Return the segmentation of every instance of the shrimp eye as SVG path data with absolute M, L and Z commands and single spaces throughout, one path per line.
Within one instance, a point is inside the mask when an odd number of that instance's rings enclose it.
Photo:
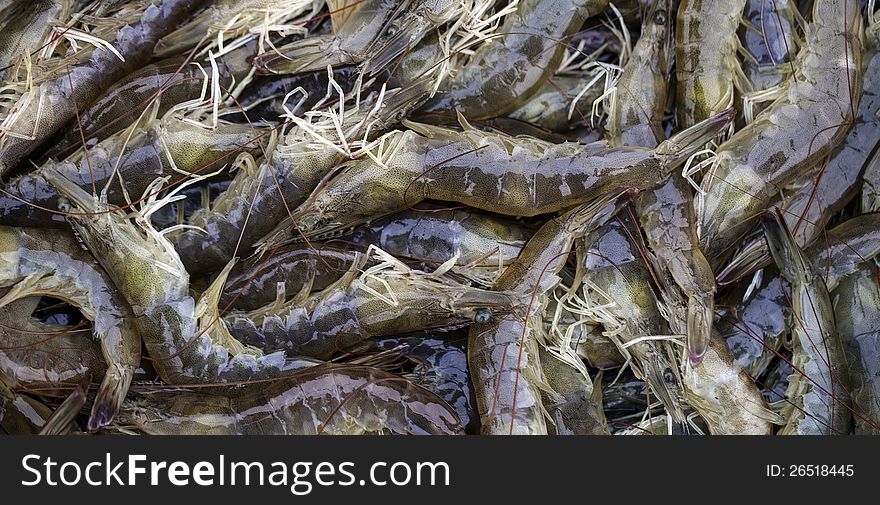
M 668 368 L 665 372 L 663 377 L 665 382 L 668 384 L 674 384 L 675 382 L 675 378 L 673 374 L 670 369 L 669 371 Z
M 661 25 L 665 25 L 667 21 L 667 15 L 666 11 L 662 9 L 659 9 L 655 12 L 653 20 L 655 24 Z
M 482 308 L 477 310 L 474 317 L 474 321 L 477 323 L 482 324 L 489 322 L 491 315 L 491 311 L 487 308 Z

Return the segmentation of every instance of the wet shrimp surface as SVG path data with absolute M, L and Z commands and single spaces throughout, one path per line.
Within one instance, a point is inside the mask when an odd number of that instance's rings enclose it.
M 776 435 L 880 434 L 880 17 L 874 2 L 851 0 L 645 0 L 498 0 L 408 2 L 365 0 L 349 5 L 298 0 L 158 0 L 135 2 L 39 0 L 0 7 L 0 434 L 61 434 Z

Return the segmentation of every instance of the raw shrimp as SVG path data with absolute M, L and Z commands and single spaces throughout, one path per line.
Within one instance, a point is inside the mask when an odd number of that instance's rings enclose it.
M 712 269 L 700 249 L 697 234 L 692 194 L 688 183 L 677 174 L 671 174 L 661 186 L 641 193 L 634 201 L 637 214 L 660 267 L 671 274 L 680 288 L 687 294 L 688 320 L 687 329 L 689 358 L 697 365 L 708 345 L 713 318 L 715 283 Z M 646 17 L 641 36 L 615 88 L 607 122 L 608 133 L 612 141 L 619 144 L 653 148 L 657 146 L 665 136 L 662 124 L 667 98 L 667 88 L 671 51 L 671 20 L 668 12 L 669 2 L 658 2 Z
M 800 245 L 808 244 L 819 236 L 832 217 L 852 199 L 859 190 L 858 180 L 866 170 L 870 157 L 880 147 L 880 118 L 875 114 L 880 108 L 880 53 L 874 53 L 866 66 L 863 89 L 854 126 L 839 148 L 835 150 L 821 174 L 813 174 L 804 181 L 790 185 L 783 193 L 790 193 L 796 188 L 797 192 L 784 199 L 783 206 L 787 223 Z
M 849 376 L 852 387 L 851 392 L 854 404 L 868 421 L 856 416 L 855 423 L 855 434 L 880 434 L 880 372 L 880 293 L 876 263 L 870 262 L 860 267 L 857 272 L 842 280 L 832 295 L 837 323 L 837 327 L 849 365 Z
M 170 384 L 212 383 L 278 377 L 312 364 L 303 360 L 286 359 L 282 352 L 265 355 L 258 350 L 244 346 L 231 337 L 218 312 L 217 301 L 222 284 L 214 283 L 199 301 L 199 307 L 189 293 L 189 277 L 172 245 L 149 224 L 149 211 L 164 201 L 150 201 L 137 216 L 138 226 L 109 209 L 107 204 L 90 195 L 52 168 L 46 168 L 44 176 L 71 204 L 64 201 L 62 207 L 77 209 L 69 218 L 74 228 L 117 286 L 121 295 L 132 307 L 135 316 L 128 318 L 139 330 L 154 367 L 162 379 Z
M 39 169 L 11 180 L 4 184 L 0 193 L 0 218 L 4 224 L 23 226 L 46 226 L 59 227 L 65 225 L 63 215 L 49 211 L 57 208 L 58 193 L 46 180 L 44 173 L 49 167 L 60 172 L 84 190 L 101 192 L 106 186 L 108 203 L 124 206 L 129 198 L 138 198 L 157 177 L 184 179 L 188 173 L 211 174 L 243 157 L 259 156 L 261 146 L 256 141 L 261 131 L 244 125 L 222 124 L 212 131 L 169 116 L 137 128 L 133 132 L 125 131 L 119 132 L 83 153 L 76 154 L 64 162 L 49 161 Z
M 72 67 L 63 75 L 39 84 L 21 96 L 15 108 L 13 123 L 0 133 L 0 177 L 4 176 L 23 159 L 41 145 L 54 133 L 74 119 L 77 111 L 86 107 L 114 82 L 146 64 L 158 39 L 172 30 L 205 0 L 153 0 L 143 11 L 138 22 L 121 28 L 117 34 L 113 46 L 120 56 L 108 50 L 95 49 L 88 60 Z
M 53 230 L 0 227 L 0 286 L 11 288 L 0 301 L 0 305 L 24 296 L 47 295 L 66 301 L 81 310 L 83 316 L 93 322 L 93 334 L 101 345 L 101 351 L 107 364 L 107 369 L 90 415 L 89 431 L 99 428 L 112 420 L 126 394 L 141 356 L 141 342 L 129 307 L 108 276 L 71 234 Z M 29 312 L 21 315 L 26 318 L 30 316 Z
M 720 435 L 751 434 L 773 434 L 773 424 L 783 424 L 783 420 L 771 411 L 751 376 L 735 359 L 725 340 L 717 334 L 713 334 L 705 353 L 697 363 L 690 359 L 683 367 L 682 374 L 684 389 L 687 395 L 687 404 L 695 409 L 707 426 L 711 434 Z M 673 280 L 670 274 L 661 285 L 662 302 L 666 308 L 666 316 L 673 333 L 682 334 L 688 330 L 688 310 L 683 294 L 672 286 Z
M 427 112 L 448 112 L 457 111 L 469 119 L 480 119 L 504 115 L 515 110 L 536 93 L 558 67 L 568 40 L 589 18 L 602 12 L 608 5 L 608 0 L 520 0 L 514 12 L 506 16 L 497 36 L 492 38 L 478 48 L 465 65 L 450 79 L 443 82 L 438 93 L 422 109 Z
M 483 432 L 494 434 L 547 434 L 547 429 L 540 389 L 542 379 L 536 339 L 534 333 L 542 331 L 543 295 L 553 289 L 560 280 L 558 273 L 563 267 L 575 239 L 602 224 L 615 214 L 626 198 L 614 198 L 615 194 L 579 207 L 547 222 L 528 242 L 514 263 L 507 267 L 492 289 L 519 292 L 526 298 L 527 311 L 519 311 L 473 324 L 470 330 L 468 345 L 468 361 Z
M 610 99 L 606 129 L 611 142 L 617 145 L 653 148 L 666 138 L 662 123 L 666 107 L 672 48 L 671 4 L 670 0 L 660 0 L 650 10 L 644 20 L 641 36 L 633 49 L 620 77 L 617 81 Z
M 848 434 L 852 416 L 848 409 L 849 401 L 848 373 L 841 343 L 835 327 L 835 317 L 830 297 L 825 283 L 797 245 L 784 223 L 782 216 L 778 212 L 768 213 L 762 215 L 768 245 L 777 266 L 791 286 L 792 321 L 791 326 L 793 356 L 791 362 L 796 372 L 790 377 L 785 396 L 788 400 L 782 411 L 786 423 L 779 434 Z
M 703 182 L 704 195 L 700 197 L 701 240 L 706 257 L 713 261 L 721 259 L 720 254 L 727 250 L 744 228 L 750 226 L 749 220 L 769 205 L 782 186 L 794 178 L 806 167 L 812 166 L 824 157 L 842 141 L 852 125 L 861 90 L 862 74 L 861 18 L 856 0 L 816 0 L 813 9 L 813 21 L 808 25 L 804 44 L 795 62 L 795 73 L 786 84 L 785 93 L 747 125 L 719 147 L 715 165 Z
M 123 420 L 148 434 L 183 435 L 209 434 L 218 435 L 375 434 L 456 434 L 461 432 L 460 422 L 453 410 L 434 394 L 402 378 L 368 367 L 338 366 L 319 366 L 298 373 L 292 377 L 250 386 L 235 396 L 183 390 L 141 393 L 128 404 L 122 414 Z
M 688 182 L 674 173 L 665 184 L 659 188 L 640 194 L 634 202 L 639 219 L 645 231 L 648 243 L 655 254 L 658 265 L 670 273 L 677 285 L 687 296 L 687 327 L 686 331 L 689 359 L 694 365 L 698 364 L 709 343 L 714 315 L 715 278 L 711 266 L 702 252 L 696 230 L 696 216 L 693 209 L 693 198 Z
M 763 270 L 754 288 L 748 288 L 750 296 L 735 305 L 733 313 L 724 316 L 725 321 L 719 330 L 736 356 L 738 362 L 749 370 L 753 377 L 757 377 L 763 373 L 781 343 L 781 337 L 785 331 L 785 320 L 790 316 L 788 290 L 788 284 L 780 276 L 778 271 L 772 266 Z M 840 280 L 858 270 L 862 264 L 880 254 L 880 214 L 872 213 L 854 217 L 826 232 L 826 236 L 815 239 L 804 251 L 816 272 L 820 274 L 829 290 L 833 291 Z M 737 300 L 743 297 L 740 289 L 732 293 L 730 300 Z M 762 251 L 768 254 L 766 242 Z
M 290 356 L 305 356 L 326 360 L 362 341 L 366 338 L 465 325 L 473 321 L 477 315 L 490 311 L 504 311 L 512 301 L 508 294 L 471 288 L 437 276 L 411 269 L 386 253 L 380 253 L 381 263 L 359 272 L 353 268 L 351 272 L 321 292 L 303 300 L 297 297 L 283 304 L 274 304 L 246 313 L 233 313 L 224 317 L 229 333 L 238 340 L 266 351 L 284 350 Z M 354 265 L 360 270 L 363 263 L 359 262 Z
M 602 142 L 585 145 L 574 142 L 554 144 L 534 139 L 479 131 L 465 123 L 463 132 L 423 124 L 405 123 L 414 130 L 399 131 L 389 135 L 388 156 L 379 163 L 365 158 L 344 164 L 293 215 L 300 233 L 311 238 L 318 238 L 407 208 L 427 198 L 459 202 L 477 208 L 507 215 L 532 216 L 561 210 L 623 187 L 647 188 L 658 184 L 666 174 L 683 163 L 691 153 L 728 124 L 732 117 L 731 110 L 721 114 L 678 134 L 654 149 L 622 147 L 613 148 Z
M 736 32 L 741 22 L 743 10 L 747 0 L 681 0 L 677 11 L 675 33 L 676 40 L 677 112 L 679 127 L 686 128 L 733 105 L 735 89 L 748 90 L 750 85 L 742 72 L 737 56 L 738 41 Z

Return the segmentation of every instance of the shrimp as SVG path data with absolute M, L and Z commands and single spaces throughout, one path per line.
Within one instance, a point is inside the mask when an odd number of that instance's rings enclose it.
M 470 330 L 468 344 L 468 360 L 483 431 L 492 434 L 547 434 L 547 427 L 539 389 L 542 379 L 536 339 L 532 333 L 542 331 L 541 315 L 543 311 L 542 295 L 553 289 L 560 280 L 558 275 L 576 238 L 599 226 L 615 214 L 625 199 L 613 194 L 576 208 L 559 217 L 550 220 L 536 232 L 523 249 L 515 262 L 507 267 L 492 289 L 517 292 L 530 297 L 535 301 L 526 301 L 527 309 L 473 324 Z
M 872 211 L 864 196 L 870 192 L 872 157 L 880 144 L 880 121 L 875 114 L 880 106 L 880 53 L 875 53 L 868 63 L 864 81 L 864 89 L 858 110 L 856 124 L 828 161 L 786 185 L 782 191 L 784 196 L 779 204 L 784 211 L 786 222 L 799 245 L 804 246 L 819 238 L 832 217 L 850 201 L 860 189 L 860 179 L 865 188 L 862 193 L 863 211 Z M 747 244 L 718 276 L 719 282 L 730 283 L 733 272 L 741 276 L 751 273 L 758 266 L 771 262 L 764 241 L 758 238 Z
M 93 431 L 109 423 L 117 412 L 128 390 L 141 356 L 141 341 L 129 307 L 108 276 L 71 234 L 52 230 L 0 227 L 0 287 L 12 287 L 0 301 L 0 305 L 24 296 L 48 295 L 68 302 L 77 307 L 93 324 L 93 336 L 101 343 L 101 352 L 108 365 L 90 415 L 88 430 Z
M 427 88 L 415 86 L 409 89 L 388 92 L 383 100 L 381 96 L 360 100 L 359 107 L 345 112 L 338 125 L 332 120 L 320 120 L 309 126 L 311 132 L 298 128 L 293 129 L 275 149 L 270 149 L 260 166 L 239 171 L 227 191 L 217 197 L 210 208 L 198 212 L 187 222 L 191 226 L 170 237 L 188 271 L 194 275 L 224 266 L 238 251 L 246 252 L 294 209 L 305 201 L 325 176 L 343 158 L 356 155 L 333 144 L 341 143 L 351 151 L 352 144 L 370 133 L 381 132 L 400 119 L 427 94 Z M 315 139 L 325 128 L 328 132 L 328 138 Z M 228 238 L 238 237 L 237 241 Z
M 746 92 L 750 87 L 737 59 L 738 41 L 736 31 L 742 20 L 742 14 L 747 0 L 682 0 L 678 8 L 675 27 L 676 47 L 675 53 L 677 84 L 677 116 L 679 127 L 686 128 L 733 105 L 735 88 Z
M 849 432 L 852 415 L 847 408 L 849 398 L 845 357 L 835 326 L 835 316 L 826 284 L 804 255 L 785 226 L 782 216 L 776 212 L 762 215 L 768 246 L 775 263 L 791 287 L 792 319 L 791 327 L 793 356 L 791 362 L 796 371 L 790 377 L 785 396 L 789 401 L 783 408 L 782 414 L 787 421 L 779 434 L 845 434 Z
M 608 5 L 608 0 L 520 0 L 515 11 L 506 16 L 497 36 L 480 46 L 463 67 L 452 78 L 441 83 L 440 91 L 422 109 L 427 112 L 446 112 L 457 111 L 469 119 L 481 119 L 504 115 L 515 110 L 535 94 L 552 75 L 558 67 L 568 40 L 589 18 L 602 12 Z
M 784 192 L 793 194 L 784 200 L 785 219 L 800 245 L 808 244 L 818 237 L 836 212 L 842 209 L 858 192 L 860 175 L 865 173 L 872 154 L 880 143 L 880 119 L 875 114 L 880 108 L 880 53 L 874 53 L 866 66 L 863 88 L 855 124 L 839 148 L 836 149 L 816 182 L 816 174 L 796 183 L 792 183 Z
M 348 349 L 366 338 L 465 325 L 487 311 L 503 311 L 512 302 L 507 293 L 471 288 L 440 277 L 411 269 L 386 253 L 377 251 L 382 262 L 356 275 L 362 263 L 357 263 L 351 272 L 323 291 L 304 300 L 294 299 L 278 307 L 274 304 L 246 313 L 233 313 L 224 317 L 229 333 L 238 340 L 266 351 L 284 350 L 289 356 L 305 356 L 326 360 L 341 350 Z
M 407 208 L 427 198 L 457 202 L 504 215 L 531 216 L 558 211 L 590 200 L 621 187 L 647 188 L 656 185 L 670 171 L 684 163 L 690 153 L 728 124 L 733 115 L 727 111 L 667 140 L 655 149 L 610 147 L 604 141 L 586 145 L 573 142 L 554 144 L 536 139 L 481 132 L 466 124 L 463 132 L 438 127 L 405 122 L 412 129 L 389 134 L 389 158 L 381 163 L 366 158 L 343 164 L 293 215 L 300 234 L 310 238 L 318 238 Z M 283 231 L 288 222 L 278 227 Z
M 83 153 L 75 155 L 62 162 L 47 161 L 41 168 L 13 179 L 4 184 L 0 193 L 0 218 L 4 223 L 19 226 L 46 226 L 59 227 L 65 225 L 63 215 L 48 211 L 57 208 L 59 194 L 47 181 L 44 172 L 50 168 L 58 171 L 84 189 L 101 191 L 106 187 L 108 203 L 124 205 L 131 195 L 141 195 L 157 177 L 173 177 L 205 171 L 215 172 L 227 164 L 260 154 L 261 146 L 255 142 L 261 130 L 234 124 L 221 124 L 212 131 L 169 116 L 132 130 L 119 132 Z
M 702 360 L 696 363 L 691 359 L 685 364 L 682 373 L 684 389 L 687 395 L 687 404 L 696 410 L 712 434 L 773 434 L 773 424 L 783 424 L 783 420 L 776 414 L 772 412 L 748 371 L 738 363 L 724 339 L 714 332 Z M 680 334 L 688 329 L 687 307 L 682 294 L 671 286 L 671 275 L 661 285 L 661 291 L 666 309 L 665 315 L 673 332 Z
M 696 229 L 697 220 L 693 208 L 693 200 L 689 185 L 683 179 L 674 174 L 662 187 L 640 194 L 635 201 L 636 212 L 645 231 L 648 243 L 656 256 L 656 262 L 674 278 L 677 285 L 687 296 L 687 324 L 686 333 L 689 359 L 694 365 L 698 364 L 709 343 L 714 315 L 715 278 L 711 266 L 702 251 Z
M 289 378 L 251 386 L 235 396 L 186 390 L 170 391 L 157 391 L 140 394 L 125 406 L 121 420 L 148 434 L 183 435 L 209 434 L 216 435 L 272 434 L 277 435 L 334 434 L 457 434 L 461 432 L 460 422 L 455 412 L 434 394 L 402 378 L 368 367 L 349 366 L 322 366 L 303 371 Z
M 612 221 L 585 238 L 585 248 L 578 263 L 584 270 L 584 277 L 590 281 L 581 288 L 587 309 L 607 311 L 609 323 L 606 327 L 606 333 L 617 345 L 623 355 L 630 361 L 636 375 L 646 381 L 672 417 L 678 422 L 685 421 L 681 405 L 685 398 L 677 359 L 678 354 L 669 339 L 658 340 L 650 338 L 669 334 L 652 285 L 650 268 L 632 243 L 634 227 L 630 219 L 620 215 L 619 220 Z
M 163 0 L 146 6 L 138 22 L 122 27 L 117 34 L 113 45 L 115 51 L 94 50 L 88 60 L 72 67 L 63 75 L 35 86 L 20 97 L 16 109 L 13 129 L 20 134 L 13 136 L 9 125 L 0 134 L 0 177 L 4 176 L 23 159 L 46 141 L 53 134 L 74 119 L 77 110 L 87 106 L 114 82 L 146 64 L 157 41 L 193 12 L 205 0 Z
M 734 314 L 736 321 L 729 317 L 721 332 L 740 364 L 747 368 L 753 377 L 757 377 L 763 373 L 781 343 L 781 337 L 785 330 L 785 321 L 790 315 L 788 294 L 788 285 L 775 268 L 761 270 L 760 278 L 754 289 L 749 288 L 750 296 L 735 307 Z M 850 219 L 827 231 L 827 238 L 818 237 L 804 249 L 805 256 L 810 260 L 813 269 L 821 275 L 828 289 L 832 292 L 840 281 L 859 269 L 862 264 L 880 254 L 880 220 L 880 214 L 864 214 Z M 763 251 L 768 254 L 765 242 Z M 730 299 L 737 299 L 736 292 Z M 757 341 L 755 337 L 760 337 L 762 342 Z
M 610 103 L 606 125 L 608 136 L 615 145 L 633 146 L 655 148 L 666 136 L 662 125 L 667 99 L 671 53 L 672 26 L 668 0 L 661 0 L 654 5 L 645 17 L 641 36 L 635 46 L 615 86 Z
M 711 332 L 714 306 L 715 281 L 711 267 L 700 249 L 693 206 L 693 198 L 688 182 L 674 173 L 661 186 L 641 193 L 634 201 L 636 213 L 645 231 L 649 246 L 654 252 L 660 266 L 671 274 L 680 288 L 687 294 L 688 317 L 687 334 L 690 359 L 696 366 L 706 349 Z M 641 36 L 616 86 L 607 122 L 608 133 L 614 143 L 652 148 L 657 146 L 665 136 L 662 124 L 667 97 L 667 88 L 671 47 L 671 20 L 668 13 L 669 2 L 658 2 L 646 17 Z
M 212 285 L 199 301 L 199 307 L 189 293 L 189 277 L 173 247 L 148 221 L 150 210 L 168 200 L 150 200 L 137 215 L 138 225 L 109 209 L 107 204 L 90 195 L 52 168 L 46 168 L 44 176 L 67 199 L 60 202 L 62 209 L 76 209 L 69 217 L 71 224 L 118 288 L 121 295 L 133 309 L 134 315 L 129 319 L 139 331 L 158 375 L 168 384 L 210 383 L 268 378 L 289 374 L 311 364 L 298 359 L 286 359 L 281 352 L 267 355 L 256 349 L 246 347 L 231 337 L 217 310 L 217 298 L 228 270 L 223 273 L 219 282 Z
M 516 221 L 469 209 L 459 209 L 449 210 L 428 208 L 401 212 L 360 227 L 340 240 L 364 246 L 374 245 L 394 256 L 401 258 L 411 258 L 436 267 L 454 260 L 451 271 L 463 277 L 485 285 L 491 285 L 506 265 L 513 262 L 533 232 L 530 228 Z
M 707 257 L 714 260 L 734 242 L 743 227 L 749 226 L 748 220 L 768 206 L 781 187 L 795 177 L 806 167 L 814 165 L 842 141 L 852 125 L 862 83 L 861 17 L 856 0 L 819 0 L 814 2 L 812 23 L 808 25 L 804 44 L 795 63 L 795 73 L 786 84 L 786 92 L 747 125 L 719 147 L 715 166 L 703 180 L 703 194 L 700 198 L 701 242 Z
M 479 431 L 478 420 L 475 410 L 473 390 L 467 371 L 467 352 L 458 337 L 460 333 L 445 334 L 437 332 L 428 334 L 389 338 L 383 338 L 376 341 L 377 348 L 386 350 L 401 349 L 403 357 L 413 362 L 415 366 L 406 376 L 416 384 L 436 394 L 455 410 L 466 433 L 475 433 Z M 464 338 L 466 343 L 466 332 Z
M 878 355 L 880 351 L 880 287 L 876 272 L 876 264 L 868 263 L 859 268 L 857 272 L 842 280 L 832 294 L 837 324 L 837 330 L 843 343 L 843 348 L 849 365 L 850 381 L 853 388 L 851 392 L 853 402 L 869 421 L 857 417 L 855 421 L 855 434 L 880 434 L 880 373 Z

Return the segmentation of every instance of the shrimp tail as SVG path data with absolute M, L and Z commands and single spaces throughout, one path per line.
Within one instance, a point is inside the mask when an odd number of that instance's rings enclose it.
M 674 135 L 660 144 L 655 151 L 658 155 L 670 158 L 667 164 L 670 171 L 684 164 L 688 158 L 702 148 L 705 144 L 724 131 L 733 120 L 737 111 L 731 107 L 692 126 Z
M 100 386 L 87 423 L 87 430 L 92 433 L 111 423 L 119 411 L 123 401 L 127 395 L 133 378 L 133 370 L 124 368 L 117 365 L 112 365 L 108 369 Z
M 76 387 L 55 411 L 42 427 L 39 433 L 41 435 L 60 435 L 66 433 L 72 425 L 76 417 L 79 413 L 86 401 L 88 390 L 92 380 L 91 375 L 87 375 L 83 380 L 78 383 Z

